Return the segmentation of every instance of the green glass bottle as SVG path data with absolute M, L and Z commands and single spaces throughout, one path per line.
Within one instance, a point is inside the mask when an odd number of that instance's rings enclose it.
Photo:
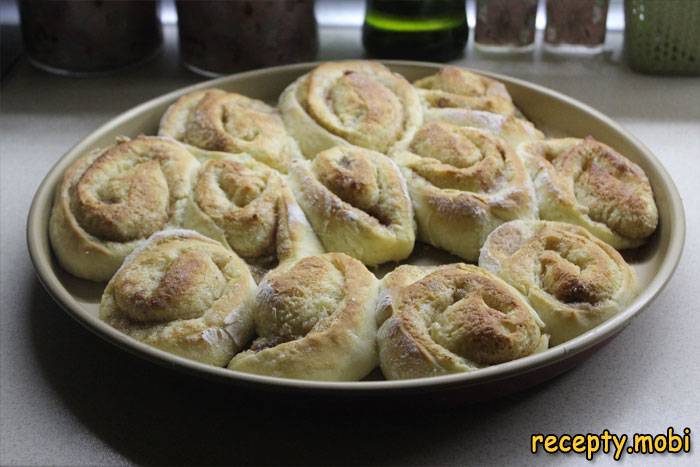
M 363 30 L 363 44 L 369 55 L 380 58 L 394 58 L 436 61 L 446 61 L 460 56 L 467 42 L 469 29 L 466 18 L 465 0 L 368 0 Z

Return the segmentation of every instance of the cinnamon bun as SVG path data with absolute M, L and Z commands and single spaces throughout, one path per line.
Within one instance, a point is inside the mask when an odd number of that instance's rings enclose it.
M 536 208 L 532 185 L 522 162 L 505 142 L 482 130 L 454 125 L 443 122 L 432 122 L 425 125 L 418 131 L 406 151 L 398 151 L 391 154 L 404 173 L 413 203 L 417 221 L 418 239 L 471 261 L 478 259 L 480 248 L 489 233 L 503 222 L 520 218 L 532 219 L 536 217 Z
M 427 115 L 443 109 L 465 109 L 489 112 L 508 116 L 516 114 L 516 109 L 506 88 L 501 82 L 454 66 L 446 66 L 435 74 L 415 81 L 414 85 L 418 90 L 423 105 Z
M 192 92 L 183 96 L 170 106 L 161 119 L 159 134 L 172 137 L 187 144 L 206 150 L 236 153 L 246 152 L 258 161 L 286 174 L 289 162 L 292 156 L 298 153 L 297 145 L 287 133 L 277 110 L 261 101 L 238 94 L 217 89 Z
M 197 168 L 198 162 L 184 146 L 174 140 L 156 137 L 141 136 L 132 140 L 122 139 L 107 149 L 95 151 L 77 160 L 67 169 L 57 191 L 49 225 L 51 244 L 61 266 L 75 276 L 96 281 L 106 281 L 112 276 L 127 255 L 141 242 L 157 231 L 179 225 L 179 217 L 187 201 L 191 175 Z
M 436 267 L 401 266 L 383 278 L 383 297 L 378 306 L 380 315 L 389 315 L 379 329 L 378 338 L 380 365 L 386 379 L 418 378 L 471 371 L 524 357 L 545 350 L 548 344 L 548 336 L 541 331 L 544 325 L 527 301 L 512 287 L 491 273 L 472 265 L 454 264 Z
M 291 84 L 280 96 L 279 107 L 286 126 L 299 143 L 302 151 L 307 158 L 312 158 L 322 150 L 341 145 L 353 145 L 385 153 L 395 146 L 399 146 L 412 137 L 422 120 L 421 104 L 415 89 L 401 76 L 377 62 L 365 61 L 343 61 L 324 63 Z
M 193 180 L 193 185 L 189 201 L 183 215 L 183 226 L 196 230 L 229 246 L 250 265 L 256 277 L 280 263 L 323 252 L 322 246 L 284 179 L 279 173 L 245 154 L 230 154 L 209 152 Z
M 518 148 L 518 152 L 524 160 L 535 186 L 541 219 L 566 222 L 582 226 L 594 235 L 618 249 L 633 248 L 643 244 L 656 229 L 658 222 L 658 213 L 652 189 L 643 170 L 613 149 L 591 137 L 583 139 L 563 138 L 523 144 Z
M 482 249 L 479 261 L 480 266 L 498 275 L 525 295 L 545 323 L 553 345 L 567 341 L 591 329 L 616 314 L 633 300 L 637 292 L 636 274 L 616 250 L 581 227 L 565 223 L 545 221 L 513 221 L 499 227 L 490 234 Z
M 232 252 L 219 243 L 194 232 L 185 230 L 168 230 L 153 235 L 129 256 L 116 274 L 107 285 L 100 304 L 100 318 L 118 330 L 149 345 L 180 356 L 216 366 L 223 366 L 229 362 L 233 355 L 246 345 L 253 336 L 254 323 L 251 306 L 256 286 L 246 264 Z
M 375 151 L 349 146 L 339 146 L 320 152 L 313 161 L 297 160 L 292 163 L 290 171 L 290 184 L 299 202 L 327 251 L 343 252 L 370 266 L 374 266 L 385 262 L 402 260 L 410 255 L 415 241 L 415 230 L 412 207 L 405 182 L 397 165 L 389 158 Z
M 362 379 L 377 365 L 375 305 L 377 294 L 378 280 L 360 262 L 342 253 L 328 253 L 323 255 L 307 257 L 292 264 L 285 265 L 267 274 L 260 284 L 255 298 L 254 315 L 257 337 L 249 350 L 237 354 L 227 366 L 230 370 L 297 379 L 343 381 L 352 381 Z

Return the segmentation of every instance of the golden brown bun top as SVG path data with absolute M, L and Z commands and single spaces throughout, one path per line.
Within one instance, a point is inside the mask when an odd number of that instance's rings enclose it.
M 414 115 L 414 109 L 420 112 L 418 98 L 412 86 L 400 75 L 392 72 L 381 63 L 366 61 L 342 61 L 322 64 L 309 73 L 308 77 L 297 90 L 297 98 L 316 122 L 330 132 L 358 146 L 385 152 L 402 137 L 407 128 L 420 119 L 420 115 Z
M 357 314 L 362 312 L 360 305 L 364 301 L 369 285 L 376 282 L 374 276 L 358 261 L 342 253 L 328 253 L 323 255 L 306 257 L 296 262 L 290 267 L 276 270 L 268 274 L 260 285 L 256 298 L 256 312 L 255 316 L 256 328 L 259 338 L 253 346 L 254 351 L 283 342 L 302 338 L 310 334 L 321 333 L 334 324 L 343 328 L 354 325 L 360 318 Z
M 296 263 L 285 275 L 271 275 L 265 282 L 265 287 L 258 295 L 256 321 L 258 334 L 262 337 L 270 337 L 275 336 L 293 338 L 303 337 L 313 329 L 324 327 L 323 320 L 331 316 L 342 299 L 343 275 L 333 264 L 322 257 L 309 257 Z
M 286 182 L 283 175 L 245 154 L 211 153 L 211 158 L 203 162 L 193 185 L 193 209 L 188 210 L 185 217 L 186 225 L 197 225 L 198 221 L 210 230 L 202 232 L 227 244 L 250 264 L 256 274 L 274 267 L 279 263 L 310 254 L 322 253 L 323 249 Z M 215 229 L 211 229 L 211 223 L 215 224 Z
M 649 181 L 641 168 L 608 146 L 589 136 L 563 152 L 551 151 L 552 147 L 545 142 L 526 145 L 528 154 L 535 156 L 537 164 L 551 165 L 555 170 L 556 176 L 573 182 L 575 201 L 582 206 L 591 220 L 605 224 L 614 232 L 624 237 L 635 239 L 640 239 L 650 236 L 655 230 L 658 223 L 658 213 Z
M 503 84 L 495 80 L 456 67 L 446 66 L 435 74 L 416 81 L 413 85 L 422 90 L 421 95 L 424 105 L 428 108 L 461 108 L 485 111 L 506 115 L 512 115 L 516 111 L 511 98 Z
M 161 122 L 160 133 L 199 148 L 215 151 L 222 151 L 236 153 L 245 152 L 269 166 L 284 172 L 292 155 L 289 138 L 277 110 L 261 101 L 238 94 L 217 89 L 198 91 L 181 97 L 168 109 Z
M 531 290 L 540 289 L 564 305 L 576 307 L 597 305 L 616 299 L 622 289 L 625 294 L 632 293 L 636 286 L 636 275 L 616 250 L 595 237 L 582 227 L 564 223 L 543 221 L 514 221 L 503 225 L 491 233 L 483 249 L 479 265 L 497 273 L 524 293 Z
M 166 231 L 153 237 L 130 255 L 112 280 L 111 287 L 118 310 L 132 321 L 142 323 L 156 323 L 199 318 L 223 295 L 230 281 L 242 277 L 247 280 L 249 274 L 245 265 L 231 252 L 215 241 L 189 231 Z
M 408 165 L 412 170 L 439 188 L 464 191 L 483 192 L 495 191 L 516 179 L 520 183 L 525 183 L 527 176 L 523 165 L 511 148 L 498 138 L 492 136 L 484 131 L 467 127 L 462 127 L 443 122 L 432 122 L 424 125 L 416 134 L 408 149 L 413 153 L 422 157 L 412 160 Z
M 409 283 L 396 292 L 393 310 L 394 316 L 401 321 L 405 331 L 423 343 L 418 344 L 428 347 L 436 344 L 465 359 L 480 365 L 489 365 L 505 362 L 531 354 L 541 343 L 540 322 L 535 313 L 518 293 L 504 282 L 486 271 L 475 266 L 459 263 L 429 269 L 427 274 L 417 266 L 400 266 L 391 275 L 405 276 L 388 278 L 389 287 Z
M 204 162 L 194 186 L 194 198 L 200 209 L 223 229 L 228 242 L 237 253 L 246 258 L 255 258 L 274 255 L 276 251 L 276 236 L 278 216 L 277 200 L 282 194 L 283 182 L 277 173 L 266 166 L 246 157 L 215 159 Z
M 164 227 L 170 218 L 174 201 L 187 195 L 190 168 L 195 164 L 193 156 L 181 145 L 175 141 L 156 137 L 139 137 L 132 140 L 123 141 L 109 148 L 92 160 L 84 159 L 77 161 L 66 174 L 66 180 L 73 185 L 69 191 L 70 199 L 70 208 L 82 228 L 91 235 L 106 241 L 125 242 L 145 238 Z
M 406 205 L 404 201 L 408 196 L 404 182 L 393 161 L 381 154 L 360 148 L 338 146 L 319 153 L 311 164 L 311 170 L 320 182 L 343 201 L 367 213 L 378 222 L 385 225 L 401 222 L 406 214 Z

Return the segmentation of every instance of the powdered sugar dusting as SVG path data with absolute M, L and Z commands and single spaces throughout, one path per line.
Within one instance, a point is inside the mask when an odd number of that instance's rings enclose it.
M 287 208 L 288 218 L 288 223 L 292 224 L 296 223 L 310 228 L 310 225 L 306 217 L 301 209 L 297 203 L 293 202 L 288 204 Z
M 406 179 L 403 175 L 397 163 L 391 157 L 385 156 L 397 174 L 400 182 L 401 188 L 406 200 L 410 202 L 410 198 Z
M 224 331 L 234 342 L 239 349 L 252 337 L 254 323 L 251 316 L 244 307 L 248 304 L 244 304 L 237 307 L 226 316 L 224 320 Z
M 500 257 L 509 256 L 526 241 L 533 236 L 540 222 L 535 220 L 513 220 L 500 226 L 490 233 L 483 245 L 480 251 L 479 262 L 479 266 L 493 273 L 497 274 L 501 267 Z
M 359 217 L 354 208 L 351 207 L 350 209 L 345 209 L 341 211 L 343 216 L 347 221 L 351 222 L 355 222 L 359 221 Z
M 119 268 L 115 273 L 113 277 L 135 260 L 141 253 L 152 245 L 166 238 L 189 238 L 213 242 L 219 245 L 219 243 L 195 231 L 186 229 L 178 229 L 174 228 L 160 231 L 153 234 L 147 239 L 141 242 L 124 260 Z
M 436 109 L 426 112 L 425 118 L 426 122 L 437 121 L 443 121 L 461 126 L 480 128 L 495 134 L 500 133 L 507 118 L 502 115 L 490 112 L 450 108 L 444 109 Z
M 256 299 L 255 297 L 256 302 L 266 302 L 270 300 L 275 294 L 274 290 L 267 281 L 263 279 L 258 286 L 256 294 Z
M 220 328 L 208 328 L 202 332 L 201 336 L 203 340 L 213 346 L 217 346 L 223 341 L 229 340 L 231 337 L 227 332 Z
M 393 299 L 391 294 L 388 289 L 382 289 L 377 300 L 375 311 L 376 315 L 377 322 L 380 326 L 386 319 L 390 318 L 390 314 L 393 307 Z

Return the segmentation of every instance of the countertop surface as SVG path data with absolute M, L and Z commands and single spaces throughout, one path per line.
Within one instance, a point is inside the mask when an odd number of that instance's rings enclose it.
M 652 305 L 607 346 L 573 370 L 538 387 L 490 402 L 449 409 L 392 408 L 389 400 L 379 407 L 338 402 L 328 407 L 304 407 L 292 399 L 271 402 L 265 394 L 249 393 L 183 375 L 141 360 L 107 344 L 74 321 L 52 301 L 34 275 L 25 243 L 25 222 L 33 194 L 45 174 L 62 154 L 101 124 L 144 100 L 203 80 L 178 65 L 176 46 L 167 46 L 162 55 L 142 67 L 103 78 L 77 79 L 54 76 L 35 70 L 22 58 L 3 81 L 0 91 L 0 297 L 0 465 L 196 464 L 468 464 L 585 463 L 580 455 L 530 455 L 530 433 L 601 433 L 605 428 L 617 433 L 662 433 L 670 426 L 679 432 L 690 426 L 694 443 L 700 441 L 700 363 L 700 289 L 697 269 L 700 262 L 700 79 L 652 77 L 632 73 L 619 59 L 620 33 L 610 35 L 606 53 L 593 58 L 557 58 L 538 53 L 514 60 L 480 55 L 472 50 L 455 63 L 518 77 L 561 91 L 607 114 L 627 128 L 656 154 L 673 177 L 684 201 L 687 218 L 687 238 L 683 257 L 673 279 Z M 357 29 L 323 29 L 321 60 L 362 56 Z M 674 462 L 699 464 L 696 446 L 689 455 L 624 455 L 623 462 L 641 464 Z M 612 462 L 611 456 L 599 454 L 597 463 Z M 166 31 L 171 45 L 174 31 Z

